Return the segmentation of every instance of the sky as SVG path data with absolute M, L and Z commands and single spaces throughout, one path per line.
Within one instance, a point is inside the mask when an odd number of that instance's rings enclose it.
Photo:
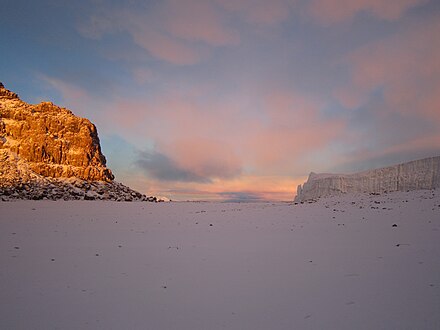
M 349 173 L 440 154 L 440 1 L 432 0 L 176 0 L 149 1 L 125 0 L 38 0 L 0 0 L 0 81 L 28 103 L 51 101 L 89 119 L 97 126 L 103 152 L 118 181 L 146 194 L 164 196 L 177 200 L 212 200 L 235 201 L 292 200 L 298 184 L 305 182 L 310 171 Z

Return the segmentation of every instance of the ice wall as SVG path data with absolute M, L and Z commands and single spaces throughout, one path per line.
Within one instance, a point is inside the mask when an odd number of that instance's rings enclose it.
M 297 194 L 294 201 L 298 202 L 345 193 L 382 193 L 386 191 L 400 191 L 426 189 L 432 189 L 440 187 L 440 156 L 408 162 L 388 167 L 351 174 L 322 174 L 310 173 L 308 180 L 302 186 L 298 185 Z

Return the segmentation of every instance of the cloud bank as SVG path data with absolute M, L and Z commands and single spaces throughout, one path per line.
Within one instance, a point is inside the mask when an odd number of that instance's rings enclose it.
M 437 40 L 440 33 L 440 4 L 434 0 L 359 1 L 337 0 L 234 0 L 94 1 L 82 0 L 61 6 L 49 1 L 25 4 L 26 11 L 20 11 L 20 1 L 11 2 L 2 8 L 0 24 L 4 60 L 0 64 L 3 80 L 21 95 L 28 95 L 35 100 L 52 100 L 93 121 L 98 127 L 104 150 L 111 150 L 109 164 L 116 164 L 116 177 L 139 190 L 153 194 L 169 195 L 174 199 L 214 199 L 237 200 L 292 199 L 296 188 L 309 172 L 355 171 L 440 153 L 440 49 Z M 112 145 L 116 141 L 125 141 L 119 148 Z

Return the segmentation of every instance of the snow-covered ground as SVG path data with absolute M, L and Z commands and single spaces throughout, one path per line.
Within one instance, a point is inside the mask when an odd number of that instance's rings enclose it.
M 264 203 L 125 203 L 94 201 L 21 201 L 0 203 L 0 329 L 209 329 L 440 329 L 440 191 L 395 192 L 378 196 L 363 195 L 324 199 L 312 204 Z

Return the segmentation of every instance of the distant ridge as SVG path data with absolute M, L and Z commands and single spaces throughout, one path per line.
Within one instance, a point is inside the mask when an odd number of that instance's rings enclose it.
M 96 127 L 88 119 L 77 117 L 68 109 L 59 107 L 50 102 L 45 102 L 35 105 L 28 104 L 20 99 L 17 94 L 8 90 L 0 82 L 0 200 L 21 199 L 98 199 L 123 201 L 140 200 L 150 200 L 146 196 L 114 181 L 114 176 L 110 169 L 106 167 L 106 160 L 101 151 L 100 143 Z
M 298 185 L 295 202 L 298 202 L 347 193 L 381 193 L 385 192 L 430 189 L 440 188 L 440 156 L 437 156 L 399 164 L 392 166 L 350 174 L 318 174 L 311 172 L 307 181 L 302 185 Z

